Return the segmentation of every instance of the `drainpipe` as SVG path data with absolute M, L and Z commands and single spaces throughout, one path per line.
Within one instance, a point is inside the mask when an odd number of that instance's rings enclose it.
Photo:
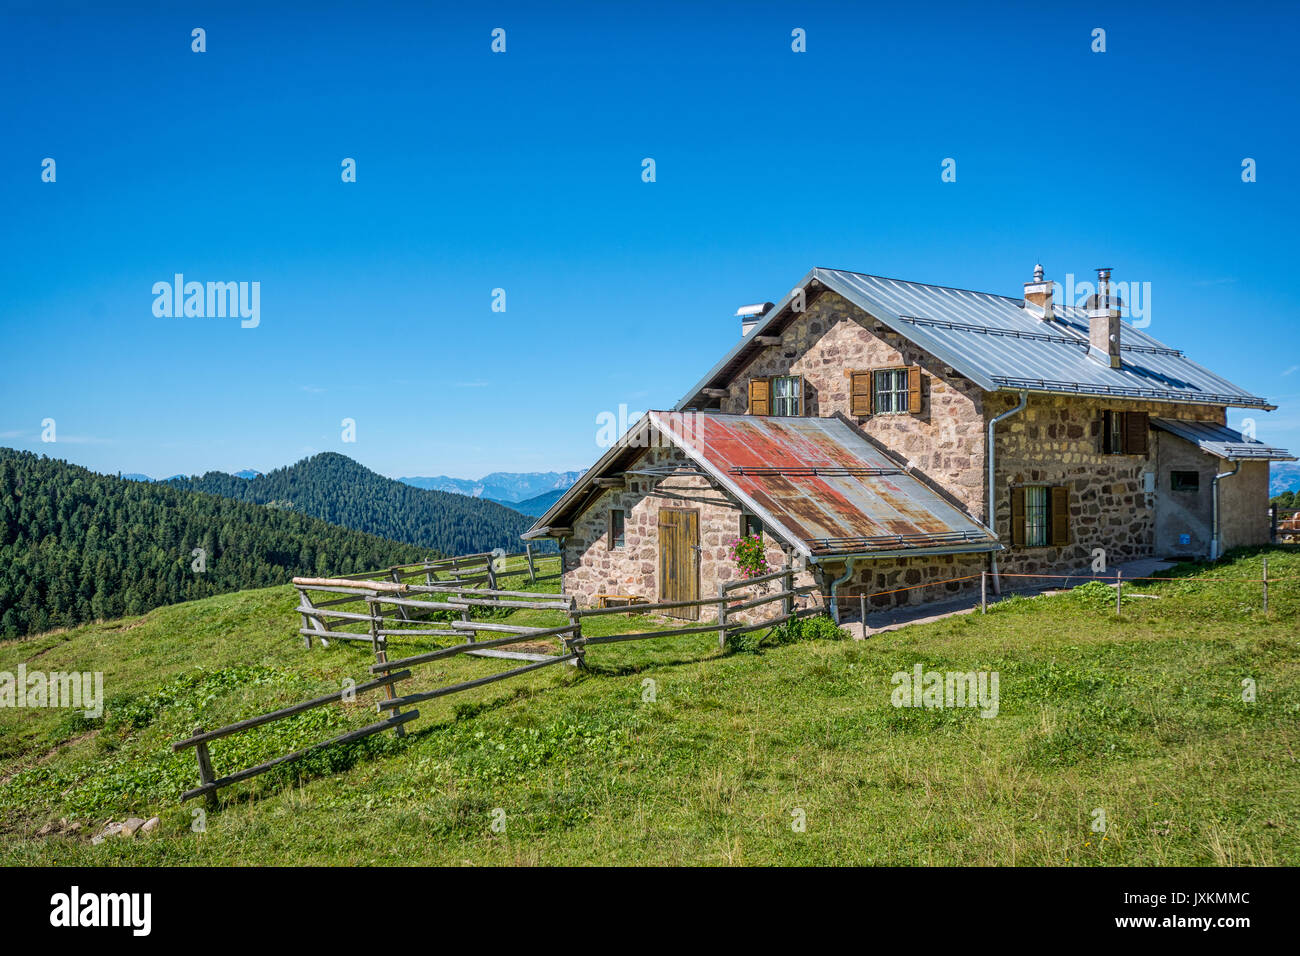
M 837 590 L 838 586 L 846 582 L 851 576 L 856 558 L 856 556 L 849 556 L 846 560 L 845 570 L 843 575 L 833 580 L 830 586 L 829 591 L 832 607 L 832 616 L 837 626 L 840 622 L 840 617 L 837 596 Z
M 1000 422 L 1024 410 L 1027 404 L 1027 390 L 1021 389 L 1019 401 L 1017 405 L 991 419 L 988 424 L 986 451 L 988 478 L 986 523 L 996 536 L 995 481 L 995 426 Z M 997 551 L 990 552 L 990 557 L 993 591 L 995 595 L 1000 594 L 1000 583 L 998 574 Z
M 1240 461 L 1233 461 L 1233 470 L 1216 474 L 1212 481 L 1212 537 L 1210 559 L 1215 560 L 1219 559 L 1221 546 L 1219 507 L 1219 483 L 1221 479 L 1232 476 L 1237 473 L 1240 467 Z

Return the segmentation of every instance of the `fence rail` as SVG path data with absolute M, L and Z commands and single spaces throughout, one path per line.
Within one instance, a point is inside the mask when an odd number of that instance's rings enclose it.
M 276 766 L 298 759 L 324 747 L 351 741 L 389 729 L 401 729 L 401 725 L 419 716 L 417 711 L 395 713 L 384 720 L 242 770 L 220 778 L 214 777 L 208 747 L 209 742 L 330 704 L 340 702 L 356 695 L 383 688 L 388 690 L 391 700 L 395 698 L 394 684 L 411 676 L 410 670 L 402 670 L 353 687 L 349 687 L 274 711 L 248 718 L 211 731 L 196 727 L 191 737 L 172 743 L 172 751 L 176 752 L 193 747 L 196 751 L 200 782 L 200 786 L 182 794 L 182 801 L 201 796 L 213 797 L 216 790 L 266 772 Z

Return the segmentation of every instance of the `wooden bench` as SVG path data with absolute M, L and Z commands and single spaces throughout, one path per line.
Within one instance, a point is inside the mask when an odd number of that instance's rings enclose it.
M 631 607 L 637 604 L 644 604 L 648 603 L 644 597 L 612 593 L 599 593 L 594 595 L 600 608 L 620 607 L 624 606 Z

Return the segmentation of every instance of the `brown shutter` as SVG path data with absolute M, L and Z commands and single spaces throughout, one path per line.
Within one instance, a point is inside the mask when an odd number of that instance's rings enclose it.
M 1021 487 L 1011 488 L 1011 541 L 1013 547 L 1025 547 L 1025 489 Z
M 1147 412 L 1134 412 L 1125 412 L 1123 421 L 1124 429 L 1124 453 L 1132 455 L 1146 455 L 1148 451 L 1148 440 L 1149 416 Z
M 1050 491 L 1051 523 L 1051 544 L 1055 546 L 1063 546 L 1070 544 L 1069 533 L 1069 489 L 1065 487 L 1052 487 Z
M 1101 411 L 1102 437 L 1101 454 L 1110 454 L 1112 446 L 1112 416 L 1108 410 Z
M 907 368 L 908 395 L 908 412 L 912 414 L 920 414 L 922 405 L 921 396 L 921 368 L 914 365 Z
M 869 417 L 872 413 L 872 395 L 873 377 L 870 371 L 864 372 L 851 372 L 850 377 L 850 415 L 857 417 Z
M 766 378 L 754 378 L 749 381 L 749 414 L 766 416 L 770 414 L 770 381 Z

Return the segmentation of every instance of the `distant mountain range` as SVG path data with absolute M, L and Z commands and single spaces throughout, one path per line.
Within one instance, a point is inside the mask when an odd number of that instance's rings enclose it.
M 567 490 L 582 475 L 580 471 L 564 472 L 518 473 L 496 472 L 476 480 L 452 478 L 445 476 L 423 477 L 402 477 L 397 480 L 414 487 L 435 490 L 488 499 L 513 506 L 549 492 Z
M 1300 491 L 1300 462 L 1276 462 L 1271 464 L 1270 473 L 1269 493 L 1272 497 L 1285 491 Z M 1293 449 L 1292 454 L 1298 454 Z
M 215 471 L 199 477 L 171 479 L 164 484 L 185 490 L 197 491 L 293 511 L 351 529 L 398 541 L 431 548 L 444 555 L 478 553 L 501 547 L 513 552 L 523 549 L 520 534 L 532 524 L 526 516 L 499 503 L 436 490 L 421 489 L 377 474 L 344 455 L 327 451 L 292 465 L 246 479 Z
M 118 475 L 119 477 L 126 480 L 153 482 L 156 480 L 149 476 L 141 473 L 127 473 Z M 245 479 L 251 479 L 260 476 L 260 472 L 251 469 L 247 469 L 233 473 L 233 477 Z M 188 479 L 189 476 L 182 474 L 177 474 L 164 479 L 156 479 L 159 481 L 171 481 Z

